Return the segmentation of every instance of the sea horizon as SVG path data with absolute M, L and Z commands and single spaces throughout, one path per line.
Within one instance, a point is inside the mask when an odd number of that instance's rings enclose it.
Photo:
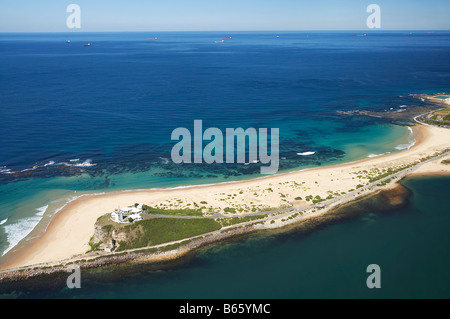
M 337 111 L 367 110 L 380 112 L 395 111 L 427 104 L 411 95 L 449 92 L 449 31 L 425 30 L 367 30 L 299 31 L 191 31 L 55 32 L 46 37 L 38 37 L 49 32 L 0 32 L 0 66 L 5 72 L 0 82 L 3 91 L 0 135 L 4 136 L 0 167 L 0 256 L 11 249 L 28 236 L 42 234 L 51 219 L 68 201 L 83 194 L 216 183 L 260 177 L 257 166 L 175 165 L 170 158 L 170 132 L 178 126 L 192 128 L 194 119 L 202 119 L 207 127 L 279 127 L 281 134 L 279 173 L 354 161 L 411 147 L 410 122 L 365 117 L 339 115 Z M 147 37 L 162 32 L 168 37 L 148 42 Z M 213 42 L 229 35 L 241 35 L 223 43 Z M 86 33 L 92 35 L 90 47 L 83 47 Z M 66 35 L 72 36 L 70 45 L 59 39 Z M 366 32 L 368 37 L 356 37 L 352 33 Z M 21 35 L 30 36 L 33 41 L 24 40 Z M 313 152 L 313 156 L 296 155 Z M 411 36 L 401 31 L 413 31 Z
M 238 33 L 255 32 L 265 33 L 272 32 L 289 32 L 293 33 L 314 32 L 328 32 L 332 33 L 349 32 L 379 33 L 402 32 L 422 32 L 420 31 L 427 32 L 443 32 L 448 33 L 450 30 L 446 29 L 374 29 L 369 29 L 362 28 L 358 29 L 304 29 L 294 30 L 296 29 L 288 30 L 279 29 L 255 30 L 247 30 L 243 29 L 235 30 L 222 29 L 214 30 L 165 30 L 152 29 L 144 30 L 103 30 L 93 31 L 80 29 L 75 31 L 4 31 L 0 31 L 0 34 L 5 33 L 33 33 L 31 34 L 40 33 L 64 33 L 69 34 L 92 33 L 132 33 L 155 32 L 167 32 L 192 33 L 203 32 L 207 33 L 224 32 L 234 32 Z

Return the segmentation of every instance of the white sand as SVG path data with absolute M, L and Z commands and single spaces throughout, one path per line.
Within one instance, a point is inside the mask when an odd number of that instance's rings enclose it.
M 70 203 L 55 216 L 44 234 L 31 244 L 7 257 L 0 269 L 8 269 L 24 266 L 59 261 L 84 254 L 90 248 L 88 243 L 94 232 L 94 224 L 99 217 L 118 208 L 140 203 L 152 206 L 169 207 L 193 207 L 195 202 L 200 206 L 211 207 L 218 211 L 222 211 L 224 207 L 243 208 L 242 214 L 250 212 L 252 207 L 261 208 L 278 207 L 290 205 L 301 206 L 311 205 L 304 200 L 306 195 L 320 196 L 325 199 L 330 192 L 347 192 L 360 184 L 366 184 L 368 180 L 362 171 L 374 169 L 392 168 L 407 164 L 450 147 L 450 130 L 442 128 L 423 126 L 412 127 L 417 144 L 406 150 L 355 162 L 274 175 L 243 181 L 165 190 L 151 190 L 120 192 L 80 197 Z M 442 159 L 424 165 L 417 170 L 417 174 L 428 174 L 433 173 L 450 174 L 450 165 L 441 165 Z M 303 200 L 294 200 L 301 196 Z

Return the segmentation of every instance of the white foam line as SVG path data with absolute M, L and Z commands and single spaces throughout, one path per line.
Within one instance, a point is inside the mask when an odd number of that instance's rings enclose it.
M 16 222 L 4 226 L 4 230 L 6 234 L 9 246 L 3 251 L 2 256 L 4 255 L 14 247 L 28 235 L 30 234 L 40 221 L 48 208 L 48 205 L 46 205 L 37 209 L 37 213 L 33 216 L 26 218 L 21 219 Z
M 12 170 L 6 167 L 6 166 L 2 166 L 1 168 L 0 166 L 0 173 L 5 174 L 10 174 L 14 172 L 10 171 Z
M 380 154 L 370 154 L 366 157 L 371 158 L 372 158 L 384 155 L 384 153 Z
M 414 137 L 413 131 L 411 127 L 408 127 L 408 129 L 410 133 L 410 142 L 407 144 L 400 144 L 395 147 L 395 149 L 400 150 L 410 149 L 411 147 L 415 145 L 416 141 Z
M 1 256 L 5 255 L 9 251 L 13 248 L 22 240 L 29 235 L 32 231 L 42 219 L 44 215 L 47 210 L 49 205 L 47 205 L 37 209 L 37 213 L 31 217 L 21 219 L 11 224 L 4 226 L 4 229 L 7 236 L 7 240 L 9 244 L 8 248 L 4 251 Z M 71 202 L 77 199 L 85 196 L 96 195 L 101 195 L 106 193 L 95 193 L 91 194 L 85 194 L 69 197 L 66 201 L 62 206 L 55 210 L 54 215 L 60 211 Z M 49 222 L 43 231 L 46 232 Z M 54 202 L 60 201 L 59 199 Z
M 53 165 L 56 163 L 53 161 L 49 161 L 48 163 L 43 165 L 42 167 L 51 166 L 49 165 Z
M 34 167 L 24 169 L 17 172 L 23 172 L 32 171 L 37 169 L 41 167 L 45 167 L 53 165 L 56 166 L 62 165 L 70 167 L 70 166 L 79 167 L 91 167 L 96 165 L 98 165 L 94 163 L 89 159 L 88 159 L 81 163 L 75 163 L 79 161 L 79 159 L 71 159 L 70 162 L 72 162 L 73 163 L 61 162 L 57 163 L 53 161 L 49 161 L 49 162 L 45 164 L 40 166 L 38 165 L 32 166 Z M 0 168 L 0 173 L 4 174 L 8 174 L 17 173 L 4 166 L 3 166 L 1 167 Z

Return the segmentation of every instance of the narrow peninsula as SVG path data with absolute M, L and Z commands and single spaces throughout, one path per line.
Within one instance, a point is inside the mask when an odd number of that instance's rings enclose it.
M 46 273 L 64 271 L 68 265 L 76 263 L 85 268 L 96 267 L 106 264 L 126 261 L 139 262 L 159 261 L 177 258 L 197 247 L 235 235 L 261 230 L 281 228 L 329 213 L 338 207 L 367 196 L 393 187 L 400 179 L 413 174 L 450 174 L 450 147 L 449 112 L 450 94 L 435 96 L 422 95 L 416 96 L 435 104 L 431 111 L 414 116 L 415 125 L 410 125 L 415 142 L 409 149 L 368 158 L 354 162 L 288 172 L 247 180 L 206 185 L 161 189 L 135 190 L 83 196 L 69 203 L 55 215 L 43 235 L 24 246 L 5 255 L 0 266 L 0 280 L 15 280 Z

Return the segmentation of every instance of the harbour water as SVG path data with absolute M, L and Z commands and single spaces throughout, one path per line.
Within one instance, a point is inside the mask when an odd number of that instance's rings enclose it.
M 68 201 L 84 194 L 131 189 L 170 187 L 235 180 L 260 176 L 258 165 L 176 165 L 170 161 L 170 150 L 174 143 L 170 138 L 172 130 L 178 127 L 193 128 L 194 119 L 202 119 L 204 127 L 233 128 L 280 128 L 280 171 L 346 162 L 408 148 L 412 142 L 408 123 L 392 123 L 382 119 L 346 116 L 335 113 L 340 110 L 400 111 L 412 105 L 423 105 L 422 101 L 412 98 L 411 93 L 449 92 L 450 74 L 450 35 L 444 32 L 404 34 L 400 32 L 375 32 L 359 38 L 352 32 L 231 32 L 164 32 L 150 35 L 157 41 L 148 41 L 148 33 L 26 33 L 0 34 L 0 132 L 1 140 L 0 165 L 0 256 L 15 249 L 16 245 L 42 233 L 52 216 Z M 231 252 L 249 242 L 226 245 Z M 270 243 L 272 239 L 263 239 L 256 246 Z M 233 38 L 220 43 L 214 41 L 229 36 Z
M 370 199 L 368 203 L 359 203 L 351 209 L 341 210 L 332 219 L 311 224 L 307 227 L 295 228 L 284 233 L 265 233 L 243 237 L 204 248 L 176 262 L 162 265 L 114 265 L 81 273 L 82 289 L 69 289 L 65 286 L 67 274 L 31 279 L 25 282 L 7 283 L 0 285 L 0 298 L 230 298 L 446 298 L 450 298 L 450 291 L 448 283 L 450 264 L 450 236 L 448 230 L 450 219 L 446 203 L 450 177 L 422 177 L 408 179 L 401 183 L 411 191 L 402 207 L 386 209 L 377 198 Z M 381 270 L 381 289 L 369 289 L 365 283 L 369 274 L 365 271 L 369 264 L 378 264 Z

